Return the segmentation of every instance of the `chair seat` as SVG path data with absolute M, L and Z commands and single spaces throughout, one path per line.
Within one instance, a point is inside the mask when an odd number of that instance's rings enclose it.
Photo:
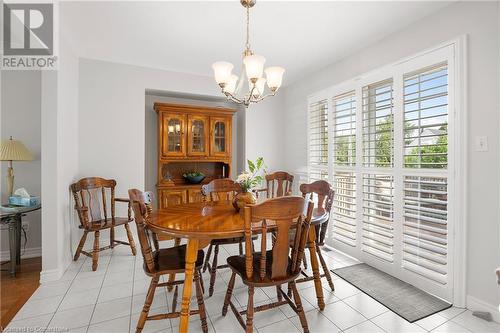
M 266 275 L 262 280 L 260 276 L 260 263 L 261 253 L 253 253 L 253 274 L 252 279 L 248 279 L 246 275 L 246 259 L 245 255 L 232 256 L 227 258 L 228 266 L 237 274 L 242 278 L 244 284 L 256 286 L 265 286 L 285 284 L 295 279 L 300 273 L 294 274 L 291 273 L 291 267 L 292 263 L 291 258 L 288 258 L 288 263 L 287 276 L 277 279 L 272 279 L 272 260 L 273 262 L 272 250 L 266 252 Z
M 133 222 L 133 219 L 123 218 L 109 218 L 109 219 L 94 221 L 88 223 L 88 227 L 84 229 L 86 229 L 92 231 L 100 230 L 118 226 L 123 225 L 127 223 Z M 82 226 L 79 227 L 82 228 Z
M 214 245 L 222 245 L 235 244 L 239 244 L 240 242 L 244 242 L 244 237 L 234 237 L 236 238 L 219 239 L 215 239 L 211 241 L 211 244 Z M 252 238 L 252 240 L 254 240 L 258 239 L 258 235 L 253 235 Z
M 152 273 L 147 269 L 146 263 L 143 264 L 143 268 L 147 275 L 181 273 L 185 271 L 185 257 L 187 249 L 187 245 L 182 245 L 174 247 L 161 249 L 153 252 L 153 259 L 155 264 L 155 268 L 156 272 Z M 200 268 L 203 264 L 204 256 L 204 251 L 199 249 L 197 256 L 196 264 L 196 268 Z

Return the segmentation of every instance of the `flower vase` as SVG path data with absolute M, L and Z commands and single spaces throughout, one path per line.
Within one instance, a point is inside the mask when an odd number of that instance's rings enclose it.
M 247 205 L 251 205 L 256 203 L 256 199 L 253 193 L 251 192 L 241 192 L 237 194 L 236 195 L 233 200 L 233 206 L 237 212 L 238 212 Z

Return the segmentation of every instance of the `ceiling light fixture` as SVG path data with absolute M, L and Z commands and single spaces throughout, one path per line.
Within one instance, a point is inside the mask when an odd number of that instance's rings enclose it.
M 246 40 L 245 49 L 243 53 L 243 62 L 241 74 L 238 76 L 231 73 L 234 67 L 231 63 L 224 61 L 215 62 L 212 66 L 214 73 L 215 80 L 220 87 L 224 95 L 230 100 L 239 104 L 243 104 L 247 107 L 252 103 L 257 103 L 267 97 L 275 95 L 282 83 L 282 79 L 285 69 L 281 67 L 268 67 L 264 70 L 264 64 L 266 60 L 263 56 L 254 54 L 250 47 L 249 28 L 249 9 L 255 5 L 256 0 L 240 0 L 240 2 L 246 9 Z M 248 92 L 242 93 L 243 88 L 248 82 Z M 264 92 L 266 83 L 269 89 L 267 93 Z M 263 77 L 263 71 L 267 77 Z

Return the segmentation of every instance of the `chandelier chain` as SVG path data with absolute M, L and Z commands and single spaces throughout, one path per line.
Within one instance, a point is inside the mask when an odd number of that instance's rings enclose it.
M 250 18 L 249 10 L 250 12 L 250 8 L 247 4 L 246 9 L 246 44 L 246 50 L 249 51 L 250 51 L 249 30 L 249 22 Z

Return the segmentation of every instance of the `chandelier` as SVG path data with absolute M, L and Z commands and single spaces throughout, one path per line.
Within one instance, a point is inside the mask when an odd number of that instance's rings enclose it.
M 263 56 L 254 54 L 250 47 L 249 28 L 249 24 L 250 8 L 255 5 L 256 0 L 240 0 L 240 2 L 246 9 L 246 40 L 245 49 L 243 53 L 243 61 L 241 74 L 238 76 L 231 73 L 234 67 L 231 63 L 224 61 L 215 62 L 212 66 L 214 73 L 215 80 L 220 87 L 224 95 L 230 100 L 239 104 L 243 104 L 247 107 L 252 103 L 256 103 L 270 96 L 274 96 L 282 84 L 282 79 L 285 69 L 277 66 L 264 68 L 265 59 Z M 265 89 L 266 82 L 269 90 L 266 94 Z M 248 91 L 243 91 L 245 86 L 248 87 Z M 263 72 L 265 72 L 266 78 L 263 77 Z

